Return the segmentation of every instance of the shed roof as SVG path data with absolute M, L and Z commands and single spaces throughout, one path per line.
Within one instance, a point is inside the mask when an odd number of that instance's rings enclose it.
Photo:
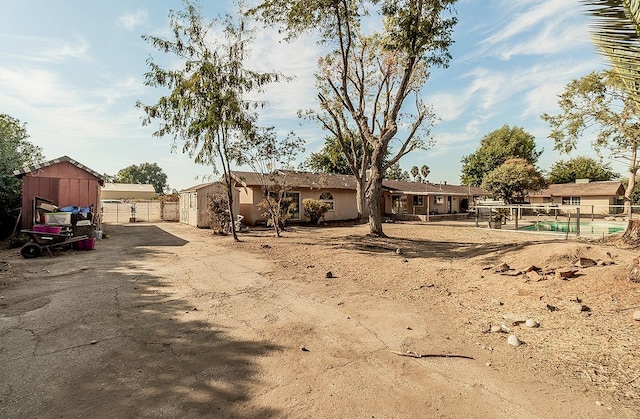
M 191 192 L 195 192 L 201 189 L 209 187 L 213 187 L 216 189 L 221 188 L 220 192 L 224 192 L 224 187 L 225 187 L 224 183 L 220 182 L 221 181 L 217 181 L 215 182 L 209 182 L 200 184 L 181 190 L 180 193 Z
M 43 163 L 39 163 L 34 165 L 14 170 L 13 173 L 15 177 L 21 178 L 25 175 L 43 168 L 56 164 L 63 162 L 68 162 L 82 170 L 83 170 L 96 177 L 99 181 L 101 185 L 104 185 L 105 180 L 103 176 L 97 172 L 93 170 L 71 158 L 67 156 L 63 156 L 56 159 L 51 160 Z
M 102 189 L 105 191 L 122 192 L 136 192 L 155 193 L 155 189 L 153 185 L 149 184 L 141 184 L 119 183 L 105 183 Z
M 574 196 L 619 196 L 624 195 L 625 191 L 623 184 L 619 181 L 595 181 L 597 182 L 581 183 L 576 183 L 554 184 L 548 186 L 547 188 L 531 194 L 532 197 Z
M 271 175 L 267 182 L 274 180 L 281 182 L 285 182 L 294 187 L 316 189 L 337 189 L 356 190 L 356 181 L 355 176 L 349 175 L 322 173 L 301 172 L 289 170 L 278 170 Z M 263 184 L 263 180 L 262 175 L 254 172 L 247 172 L 233 171 L 232 175 L 237 181 L 242 183 L 247 186 L 258 186 Z

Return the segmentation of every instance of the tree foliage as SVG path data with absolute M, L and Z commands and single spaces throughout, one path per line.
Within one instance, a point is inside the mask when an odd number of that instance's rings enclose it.
M 386 179 L 404 181 L 408 181 L 410 178 L 409 174 L 406 170 L 402 170 L 399 163 L 395 163 L 388 168 L 385 172 L 384 177 Z
M 486 175 L 481 186 L 492 193 L 494 197 L 503 200 L 507 203 L 525 203 L 528 193 L 538 191 L 547 185 L 542 174 L 536 169 L 534 165 L 524 159 L 517 158 L 508 160 L 500 166 Z
M 548 175 L 548 183 L 555 184 L 569 183 L 573 182 L 577 179 L 589 179 L 592 181 L 608 181 L 619 177 L 620 175 L 612 171 L 610 164 L 606 164 L 601 161 L 592 158 L 580 156 L 566 160 L 560 160 L 553 164 Z
M 630 204 L 630 194 L 634 187 L 637 170 L 637 156 L 640 138 L 640 123 L 635 103 L 615 73 L 611 71 L 603 72 L 594 72 L 570 82 L 560 96 L 558 102 L 561 112 L 556 115 L 543 114 L 542 118 L 549 123 L 551 130 L 550 137 L 555 141 L 555 149 L 567 153 L 575 149 L 578 141 L 588 130 L 597 128 L 597 134 L 592 143 L 593 148 L 601 155 L 606 150 L 609 157 L 622 159 L 627 162 L 629 187 L 625 195 L 628 204 Z
M 500 128 L 493 131 L 486 135 L 482 138 L 479 146 L 474 153 L 465 156 L 461 159 L 462 167 L 461 181 L 463 185 L 480 186 L 484 177 L 510 159 L 519 158 L 523 159 L 530 163 L 535 165 L 542 151 L 536 151 L 535 137 L 527 132 L 521 127 L 510 127 L 505 124 Z
M 0 114 L 0 237 L 4 237 L 11 232 L 17 213 L 12 210 L 21 207 L 22 181 L 13 175 L 13 171 L 20 168 L 42 162 L 44 159 L 41 149 L 28 141 L 29 136 L 26 128 L 26 124 L 6 114 Z
M 250 92 L 259 90 L 268 83 L 279 80 L 279 73 L 263 73 L 245 69 L 244 65 L 250 41 L 250 33 L 242 19 L 238 21 L 228 15 L 224 21 L 214 20 L 207 23 L 194 3 L 187 0 L 183 11 L 169 11 L 171 37 L 167 39 L 158 36 L 142 35 L 144 39 L 159 51 L 172 54 L 182 64 L 177 68 L 164 69 L 151 58 L 146 61 L 150 69 L 145 75 L 145 85 L 169 89 L 169 95 L 161 97 L 154 105 L 137 104 L 146 114 L 143 124 L 149 124 L 153 120 L 160 120 L 160 125 L 154 135 L 160 137 L 171 135 L 174 139 L 174 148 L 178 142 L 182 142 L 182 151 L 189 154 L 197 163 L 209 165 L 217 172 L 215 161 L 217 156 L 227 187 L 230 216 L 234 219 L 233 208 L 232 181 L 230 175 L 230 163 L 235 157 L 234 141 L 256 131 L 257 117 L 246 95 Z M 222 41 L 216 41 L 213 30 L 221 27 L 224 36 Z M 234 223 L 231 223 L 233 237 L 237 240 Z
M 322 149 L 317 152 L 312 152 L 301 166 L 304 169 L 310 170 L 314 172 L 318 172 L 340 174 L 353 174 L 347 159 L 343 153 L 340 144 L 336 138 L 330 136 L 325 139 L 325 143 Z M 355 150 L 357 154 L 359 149 Z
M 143 163 L 139 165 L 131 165 L 118 171 L 115 179 L 116 183 L 149 184 L 153 185 L 156 193 L 163 194 L 168 189 L 167 176 L 161 168 L 155 163 Z
M 279 136 L 273 127 L 269 127 L 254 131 L 251 135 L 243 137 L 239 142 L 238 147 L 244 151 L 237 159 L 239 164 L 248 165 L 259 178 L 262 190 L 262 200 L 259 205 L 273 227 L 277 237 L 279 237 L 285 222 L 290 216 L 290 212 L 295 209 L 292 205 L 298 205 L 292 202 L 288 194 L 292 187 L 283 171 L 277 170 L 290 168 L 299 153 L 304 150 L 304 141 L 293 133 L 289 133 L 286 137 Z
M 451 35 L 457 19 L 452 15 L 454 0 L 377 0 L 365 1 L 343 0 L 264 0 L 252 11 L 269 24 L 281 25 L 290 38 L 309 32 L 316 32 L 325 45 L 334 49 L 320 59 L 316 76 L 321 110 L 308 113 L 338 140 L 352 172 L 358 181 L 358 209 L 361 216 L 366 213 L 364 202 L 365 195 L 371 235 L 383 235 L 380 205 L 382 179 L 386 170 L 410 152 L 427 146 L 431 143 L 430 130 L 436 119 L 431 107 L 420 101 L 419 93 L 429 76 L 429 68 L 433 66 L 447 67 L 450 57 L 448 49 L 453 42 Z M 381 16 L 380 24 L 367 27 L 377 29 L 367 33 L 361 28 L 361 19 L 373 10 L 369 16 Z M 360 156 L 354 150 L 362 150 Z M 415 99 L 410 105 L 409 97 Z M 401 131 L 400 126 L 407 127 Z

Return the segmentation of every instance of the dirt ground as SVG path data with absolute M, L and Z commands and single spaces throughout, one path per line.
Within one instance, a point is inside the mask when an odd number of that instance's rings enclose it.
M 367 226 L 293 227 L 277 240 L 268 229 L 241 234 L 241 243 L 184 225 L 170 223 L 115 225 L 104 229 L 109 236 L 92 251 L 66 251 L 30 260 L 23 260 L 16 250 L 0 250 L 0 417 L 359 417 L 637 418 L 640 407 L 640 321 L 633 320 L 633 313 L 640 308 L 640 284 L 628 282 L 625 271 L 640 251 L 597 241 L 564 239 L 559 236 L 477 229 L 470 223 L 439 222 L 427 224 L 385 224 L 386 239 L 366 237 Z M 598 266 L 576 268 L 574 277 L 561 279 L 556 276 L 581 257 L 600 262 Z M 506 342 L 513 334 L 524 344 L 514 347 Z M 526 327 L 525 319 L 532 319 L 540 327 Z

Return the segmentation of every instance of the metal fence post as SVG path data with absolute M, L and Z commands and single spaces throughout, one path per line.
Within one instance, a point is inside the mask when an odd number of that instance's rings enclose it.
M 578 206 L 576 209 L 576 216 L 577 220 L 576 221 L 577 225 L 576 230 L 576 236 L 580 236 L 580 209 Z

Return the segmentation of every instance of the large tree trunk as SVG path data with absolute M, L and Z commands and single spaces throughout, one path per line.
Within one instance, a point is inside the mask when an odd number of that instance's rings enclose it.
M 383 163 L 382 165 L 383 153 L 375 150 L 372 156 L 371 175 L 369 188 L 366 193 L 369 212 L 369 218 L 370 234 L 374 236 L 385 237 L 385 235 L 382 229 L 382 216 L 380 202 L 382 191 L 382 181 L 383 175 L 382 171 Z
M 640 220 L 629 220 L 627 228 L 625 232 L 622 237 L 622 241 L 628 244 L 633 245 L 640 245 Z
M 358 219 L 359 221 L 364 222 L 369 218 L 369 212 L 366 197 L 366 185 L 367 181 L 366 178 L 361 178 L 357 180 L 356 188 L 356 192 Z

